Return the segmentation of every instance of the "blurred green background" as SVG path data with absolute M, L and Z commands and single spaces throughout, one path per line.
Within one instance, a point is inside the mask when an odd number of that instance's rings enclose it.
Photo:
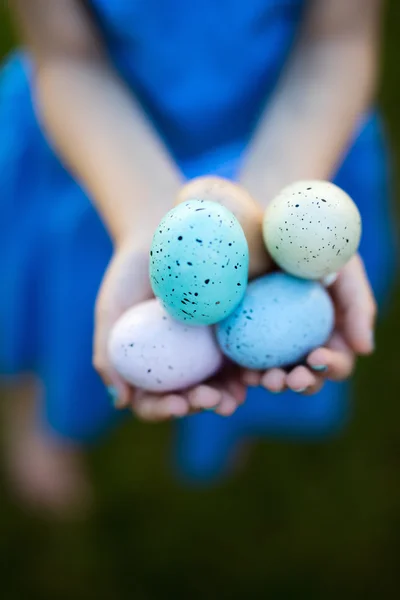
M 218 487 L 197 491 L 181 487 L 170 472 L 170 444 L 173 433 L 169 425 L 149 426 L 131 422 L 99 448 L 91 450 L 89 458 L 96 485 L 96 509 L 86 522 L 53 523 L 24 514 L 7 494 L 4 477 L 0 476 L 0 563 L 1 599 L 6 600 L 82 600 L 166 599 L 255 598 L 329 600 L 341 595 L 343 599 L 398 598 L 400 563 L 400 354 L 397 337 L 400 333 L 400 298 L 397 292 L 391 309 L 379 326 L 376 357 L 360 364 L 357 372 L 355 414 L 350 426 L 340 438 L 323 444 L 295 445 L 263 442 L 254 448 L 249 467 L 233 480 Z M 380 97 L 395 158 L 395 173 L 399 174 L 400 140 L 400 3 L 394 0 L 388 3 L 384 41 L 382 81 Z M 6 11 L 0 7 L 0 57 L 11 47 L 12 38 Z

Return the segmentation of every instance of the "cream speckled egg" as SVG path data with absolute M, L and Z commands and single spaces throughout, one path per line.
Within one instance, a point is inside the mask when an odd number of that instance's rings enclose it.
M 321 279 L 340 270 L 358 250 L 361 236 L 361 218 L 357 207 L 351 198 L 341 189 L 329 181 L 298 181 L 285 188 L 272 201 L 265 212 L 263 227 L 264 241 L 269 252 L 277 264 L 285 271 L 300 278 L 311 279 Z
M 208 325 L 215 324 L 230 314 L 241 300 L 246 290 L 249 258 L 248 245 L 242 228 L 233 214 L 224 207 L 214 202 L 199 200 L 192 200 L 176 206 L 163 218 L 154 235 L 150 255 L 150 279 L 154 295 L 159 298 L 166 310 L 176 319 L 194 325 Z
M 138 305 L 124 313 L 113 327 L 109 340 L 108 351 L 110 362 L 115 369 L 128 383 L 145 390 L 161 393 L 185 389 L 209 378 L 219 370 L 222 364 L 222 354 L 214 337 L 212 328 L 204 326 L 194 327 L 173 320 L 164 309 L 156 298 Z

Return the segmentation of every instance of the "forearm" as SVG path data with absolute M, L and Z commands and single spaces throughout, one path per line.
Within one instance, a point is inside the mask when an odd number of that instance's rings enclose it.
M 152 130 L 134 99 L 108 67 L 99 61 L 89 62 L 57 58 L 42 62 L 38 67 L 36 81 L 38 109 L 44 127 L 58 153 L 80 180 L 99 211 L 112 237 L 116 242 L 130 234 L 148 236 L 171 205 L 180 183 L 179 176 L 168 155 Z
M 296 180 L 305 179 L 329 179 L 334 173 L 354 134 L 360 118 L 373 99 L 377 76 L 377 45 L 366 36 L 349 36 L 344 39 L 315 39 L 300 41 L 276 91 L 255 134 L 246 158 L 242 174 L 242 181 L 258 200 L 265 205 L 282 187 Z
M 179 176 L 168 154 L 148 122 L 131 92 L 119 78 L 108 58 L 101 34 L 82 0 L 13 0 L 12 8 L 18 28 L 32 58 L 36 73 L 34 90 L 37 113 L 47 136 L 58 154 L 84 186 L 102 217 L 113 239 L 117 243 L 128 235 L 148 237 L 163 215 L 171 206 L 179 185 Z

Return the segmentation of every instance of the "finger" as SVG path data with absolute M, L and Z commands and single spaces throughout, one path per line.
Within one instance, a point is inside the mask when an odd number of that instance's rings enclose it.
M 107 318 L 102 318 L 96 319 L 95 333 L 94 338 L 94 348 L 93 365 L 96 370 L 102 379 L 113 402 L 115 408 L 120 409 L 124 409 L 128 407 L 132 399 L 132 389 L 129 385 L 113 368 L 109 362 L 108 353 L 108 340 L 111 328 L 114 322 L 108 315 Z
M 324 277 L 321 282 L 324 287 L 328 288 L 332 286 L 334 284 L 338 277 L 338 273 L 331 273 L 331 274 Z
M 106 385 L 115 387 L 120 392 L 121 402 L 127 403 L 126 394 L 123 394 L 124 388 L 121 384 L 121 379 L 117 374 L 110 364 L 108 357 L 108 343 L 111 330 L 114 324 L 123 312 L 124 308 L 112 298 L 113 286 L 108 282 L 112 277 L 112 273 L 106 275 L 96 302 L 95 313 L 95 324 L 93 344 L 93 364 Z
M 261 384 L 264 388 L 273 393 L 279 393 L 285 390 L 286 386 L 286 374 L 284 370 L 278 368 L 274 368 L 265 372 L 262 376 L 261 380 Z
M 354 368 L 355 362 L 355 357 L 354 353 L 349 347 L 341 335 L 335 333 L 327 347 L 317 349 L 310 354 L 307 359 L 307 363 L 315 372 L 319 373 L 321 377 L 335 381 L 341 381 L 348 378 L 351 374 Z
M 286 377 L 286 383 L 288 388 L 293 391 L 300 394 L 307 392 L 315 386 L 317 386 L 321 378 L 317 375 L 311 372 L 311 370 L 304 366 L 298 366 L 293 369 Z
M 115 408 L 120 410 L 128 407 L 132 399 L 132 388 L 112 367 L 109 363 L 107 357 L 100 353 L 96 353 L 93 358 L 93 366 L 101 378 L 107 389 L 110 400 Z
M 220 395 L 220 400 L 218 405 L 213 410 L 216 414 L 227 417 L 232 415 L 236 410 L 245 400 L 247 392 L 247 388 L 240 379 L 240 374 L 239 370 L 231 365 L 228 365 L 222 373 L 218 377 L 213 380 L 213 387 L 219 391 Z
M 247 388 L 240 379 L 239 372 L 237 374 L 227 379 L 226 384 L 228 392 L 230 393 L 235 400 L 238 406 L 239 406 L 245 402 L 247 394 Z
M 217 388 L 223 392 L 226 392 L 233 397 L 237 405 L 243 404 L 246 398 L 247 392 L 247 387 L 241 379 L 241 372 L 239 368 L 229 363 L 222 372 L 214 380 Z
M 222 390 L 221 393 L 221 399 L 219 405 L 215 408 L 214 412 L 219 415 L 226 417 L 231 416 L 235 412 L 238 407 L 238 403 L 235 398 L 232 394 L 226 391 Z
M 325 382 L 325 380 L 321 378 L 318 378 L 315 384 L 307 388 L 301 395 L 308 396 L 314 395 L 320 392 Z
M 108 343 L 111 329 L 119 317 L 129 308 L 133 305 L 151 297 L 151 291 L 148 274 L 148 261 L 144 251 L 120 250 L 113 258 L 104 276 L 95 306 L 95 326 L 93 344 L 93 364 L 107 387 L 115 388 L 118 398 L 118 406 L 124 408 L 129 404 L 129 387 L 118 375 L 110 364 L 108 357 Z
M 188 391 L 186 395 L 191 409 L 196 410 L 208 410 L 217 406 L 220 402 L 222 398 L 221 391 L 210 385 L 200 385 Z
M 114 313 L 103 304 L 101 301 L 96 307 L 95 322 L 95 330 L 93 344 L 93 366 L 102 379 L 114 404 L 115 408 L 122 409 L 128 407 L 130 400 L 130 387 L 116 371 L 112 367 L 108 358 L 108 344 L 109 334 L 112 326 L 119 316 L 118 312 Z
M 351 349 L 360 354 L 369 354 L 373 352 L 374 346 L 374 338 L 373 334 L 377 309 L 376 304 L 371 287 L 367 278 L 364 266 L 358 255 L 353 257 L 349 263 L 345 266 L 339 275 L 337 281 L 331 286 L 331 293 L 339 313 L 343 334 Z
M 125 409 L 131 404 L 132 400 L 133 391 L 131 387 L 117 374 L 113 372 L 110 379 L 110 372 L 104 372 L 103 380 L 106 384 L 108 394 L 113 405 L 115 409 L 121 410 Z
M 189 411 L 189 405 L 185 397 L 175 394 L 171 394 L 164 396 L 160 396 L 155 394 L 145 393 L 137 393 L 132 403 L 132 411 L 142 420 L 152 422 L 158 422 L 168 420 L 174 417 L 181 417 L 187 415 Z
M 247 369 L 242 371 L 241 376 L 241 380 L 243 383 L 249 387 L 259 387 L 261 382 L 262 374 L 262 373 L 258 371 L 248 370 Z

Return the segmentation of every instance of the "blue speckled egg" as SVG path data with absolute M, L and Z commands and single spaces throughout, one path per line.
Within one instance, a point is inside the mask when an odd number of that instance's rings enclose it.
M 334 309 L 330 296 L 323 286 L 317 282 L 304 280 L 282 273 L 273 273 L 260 278 L 250 283 L 243 301 L 229 317 L 217 325 L 217 339 L 224 354 L 234 362 L 246 368 L 261 370 L 292 365 L 301 361 L 314 349 L 326 343 L 330 336 L 334 325 Z
M 194 325 L 207 325 L 214 324 L 224 319 L 233 311 L 243 298 L 247 286 L 249 258 L 248 245 L 242 228 L 232 213 L 221 205 L 210 201 L 200 200 L 191 200 L 175 207 L 164 217 L 155 233 L 150 254 L 150 279 L 154 294 L 158 297 L 169 314 L 176 319 Z

